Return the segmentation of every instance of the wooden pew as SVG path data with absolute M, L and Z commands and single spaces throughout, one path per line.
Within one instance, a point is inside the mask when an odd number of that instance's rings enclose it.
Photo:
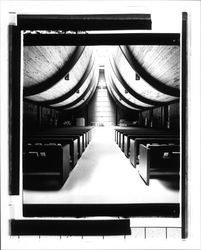
M 84 135 L 73 135 L 75 134 L 67 135 L 50 134 L 44 134 L 42 135 L 35 135 L 29 138 L 28 140 L 39 140 L 41 138 L 49 138 L 57 140 L 57 143 L 61 142 L 62 140 L 69 139 L 75 139 L 79 140 L 77 141 L 78 146 L 76 150 L 78 155 L 77 157 L 80 158 L 85 148 L 84 145 Z
M 85 149 L 89 143 L 90 142 L 91 134 L 90 130 L 88 129 L 78 128 L 80 129 L 76 128 L 62 128 L 55 130 L 51 131 L 47 131 L 45 132 L 50 134 L 65 135 L 73 135 L 71 134 L 78 135 L 83 135 L 84 139 L 84 143 L 83 150 L 85 150 Z
M 139 148 L 140 144 L 144 144 L 143 145 L 156 143 L 161 144 L 170 144 L 179 145 L 180 141 L 179 138 L 162 138 L 155 137 L 153 138 L 134 138 L 136 139 L 131 138 L 130 141 L 130 161 L 135 168 L 136 166 L 139 162 L 138 155 L 139 157 Z
M 119 146 L 120 148 L 120 146 L 121 142 L 120 144 L 121 138 L 121 132 L 125 130 L 125 128 L 121 129 L 123 128 L 119 128 L 118 127 L 114 128 L 115 130 L 115 141 Z
M 44 159 L 46 159 L 46 164 L 50 157 L 43 159 L 40 157 L 31 159 L 34 154 L 40 156 L 40 154 L 33 150 L 33 155 L 30 152 L 28 155 L 29 157 L 27 159 L 26 148 L 26 144 L 30 144 L 29 146 L 40 148 L 37 147 L 51 147 L 55 149 L 52 153 L 52 157 L 55 153 L 55 157 L 57 158 L 57 154 L 58 146 L 62 148 L 68 146 L 69 150 L 68 155 L 68 161 L 69 167 L 67 168 L 69 173 L 76 164 L 78 159 L 87 146 L 91 140 L 92 136 L 92 131 L 93 127 L 70 127 L 66 128 L 59 128 L 49 129 L 41 131 L 36 132 L 33 134 L 27 136 L 24 132 L 24 156 L 25 154 L 24 162 L 27 166 L 27 160 L 35 162 L 37 160 L 41 166 L 42 159 L 45 165 Z M 25 181 L 25 186 L 27 186 L 27 180 L 29 179 L 33 180 L 33 175 L 41 180 L 48 179 L 52 174 L 54 181 L 56 176 L 51 173 L 48 175 L 43 173 L 37 174 L 33 172 L 32 174 L 25 172 L 24 176 L 26 176 Z M 58 173 L 55 175 L 60 176 L 60 174 Z M 65 171 L 64 174 L 65 177 Z
M 83 152 L 91 140 L 92 136 L 92 133 L 93 127 L 89 126 L 90 127 L 73 127 L 57 128 L 40 131 L 34 134 L 37 135 L 58 135 L 56 136 L 63 135 L 83 135 L 83 148 L 82 150 Z
M 178 135 L 173 133 L 166 132 L 160 131 L 149 131 L 151 132 L 132 134 L 124 134 L 123 139 L 124 139 L 122 145 L 123 143 L 124 150 L 122 150 L 128 158 L 130 155 L 130 141 L 131 139 L 142 138 L 174 138 L 178 138 Z
M 150 178 L 153 176 L 172 176 L 179 175 L 180 163 L 180 147 L 176 145 L 151 145 L 145 146 L 147 145 L 140 144 L 140 152 L 139 169 L 139 173 L 144 182 L 145 182 L 148 186 L 150 182 Z
M 36 145 L 31 144 L 27 144 L 24 148 L 23 157 L 23 188 L 28 189 L 60 189 L 63 185 L 68 177 L 71 170 L 70 163 L 70 144 L 50 144 L 44 145 L 40 144 Z
M 159 130 L 150 128 L 130 127 L 119 128 L 115 127 L 116 135 L 115 134 L 116 141 L 119 146 L 128 158 L 129 157 L 130 147 L 130 139 L 132 138 L 134 139 L 140 137 L 138 138 L 142 138 L 159 137 L 157 138 L 164 137 L 170 137 L 177 138 L 179 137 L 178 132 L 167 130 L 169 129 L 163 130 Z
M 123 138 L 123 133 L 128 132 L 132 133 L 133 132 L 135 133 L 147 131 L 151 130 L 147 128 L 133 127 L 117 127 L 113 128 L 115 129 L 115 134 L 116 132 L 115 139 L 116 137 L 116 142 L 119 146 L 120 148 L 121 146 L 121 145 Z
M 131 127 L 115 127 L 115 138 L 116 142 L 122 150 L 123 152 L 124 150 L 124 139 L 129 135 L 141 135 L 149 134 L 147 135 L 154 134 L 171 134 L 178 135 L 178 133 L 177 132 L 173 132 L 167 129 L 155 129 L 151 128 Z
M 66 134 L 73 133 L 87 133 L 88 141 L 90 142 L 92 136 L 92 132 L 94 127 L 90 126 L 86 126 L 88 127 L 65 127 L 50 129 L 43 131 L 40 132 L 45 133 L 43 132 L 52 133 L 56 133 L 54 132 L 62 134 L 68 133 Z
M 72 169 L 73 169 L 77 162 L 78 158 L 78 139 L 69 137 L 60 137 L 43 136 L 39 137 L 29 138 L 27 141 L 27 143 L 36 144 L 43 144 L 41 145 L 47 144 L 51 144 L 49 143 L 56 144 L 60 144 L 64 145 L 69 144 L 70 148 L 70 165 Z

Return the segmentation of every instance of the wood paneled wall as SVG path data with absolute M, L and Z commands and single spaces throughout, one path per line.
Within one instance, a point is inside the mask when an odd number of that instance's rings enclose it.
M 51 108 L 43 107 L 42 106 L 26 102 L 24 102 L 23 105 L 23 128 L 24 132 L 29 133 L 33 132 L 37 130 L 42 129 L 56 127 L 58 126 L 59 118 L 60 115 L 59 114 L 60 112 L 56 110 Z
M 175 103 L 174 105 L 169 105 L 168 108 L 168 127 L 171 129 L 178 129 L 180 124 L 180 107 L 179 103 Z
M 85 118 L 85 125 L 91 125 L 91 121 L 95 121 L 98 116 L 97 108 L 96 97 L 89 102 L 89 104 L 82 108 L 77 110 L 65 111 L 58 111 L 54 109 L 40 106 L 35 104 L 24 102 L 23 107 L 23 124 L 24 132 L 29 133 L 33 132 L 37 130 L 42 129 L 56 127 L 60 127 L 64 126 L 64 122 L 70 121 L 71 125 L 75 126 L 76 122 L 76 118 L 83 117 Z M 110 97 L 110 111 L 107 111 L 108 115 L 108 119 L 116 125 L 120 122 L 121 119 L 127 120 L 129 125 L 130 124 L 135 121 L 139 121 L 139 126 L 145 127 L 160 128 L 168 128 L 172 130 L 179 130 L 180 122 L 180 117 L 179 102 L 147 110 L 141 112 L 128 110 L 129 109 L 123 109 L 116 105 L 114 101 Z
M 130 126 L 133 122 L 137 122 L 138 120 L 138 111 L 131 110 L 127 109 L 123 109 L 116 105 L 116 119 L 117 121 L 116 126 L 120 121 L 121 119 L 126 120 L 128 122 L 128 126 L 130 123 Z
M 180 117 L 179 102 L 177 102 L 171 104 L 143 111 L 139 113 L 139 125 L 143 127 L 162 128 L 167 128 L 173 130 L 179 130 L 180 122 Z
M 88 105 L 85 106 L 76 110 L 71 110 L 65 111 L 65 110 L 60 112 L 59 119 L 59 123 L 58 125 L 59 127 L 72 125 L 73 126 L 77 125 L 76 124 L 76 118 L 81 118 L 81 117 L 85 119 L 85 124 L 86 126 L 89 125 L 88 120 Z
M 39 129 L 38 116 L 38 106 L 33 104 L 27 103 L 23 103 L 23 127 L 25 131 L 29 130 L 30 132 L 36 130 L 38 127 Z

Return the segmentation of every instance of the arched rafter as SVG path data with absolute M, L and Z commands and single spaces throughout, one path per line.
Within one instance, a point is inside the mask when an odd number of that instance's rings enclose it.
M 166 104 L 165 103 L 165 102 L 158 101 L 149 99 L 139 94 L 128 85 L 119 71 L 117 66 L 115 62 L 113 63 L 110 59 L 110 64 L 112 68 L 112 69 L 116 76 L 119 81 L 128 93 L 141 102 L 145 103 L 145 104 L 157 106 Z
M 138 111 L 139 109 L 133 107 L 128 104 L 127 105 L 129 106 L 125 106 L 121 103 L 122 102 L 118 100 L 115 96 L 112 91 L 112 88 L 111 90 L 109 84 L 107 84 L 107 88 L 110 94 L 117 105 L 118 105 L 125 110 L 126 109 L 128 108 L 133 111 L 133 110 Z
M 80 102 L 80 104 L 78 106 L 74 107 L 76 105 L 69 107 L 71 108 L 66 108 L 62 110 L 65 110 L 78 109 L 83 107 L 88 104 L 90 100 L 94 94 L 97 86 L 97 82 L 99 82 L 95 79 L 93 78 L 97 78 L 96 77 L 92 78 L 91 82 L 93 83 L 94 81 L 94 87 L 92 83 L 93 88 L 92 86 L 91 88 L 92 90 L 90 94 L 87 98 L 83 104 L 81 99 Z M 83 96 L 82 100 L 84 98 Z
M 145 108 L 132 102 L 122 95 L 122 94 L 118 89 L 112 79 L 111 78 L 110 83 L 113 90 L 114 88 L 114 90 L 119 97 L 126 103 L 132 107 L 137 109 L 141 109 Z
M 93 89 L 94 82 L 93 84 L 94 79 L 92 78 L 88 86 L 84 92 L 83 91 L 82 95 L 80 95 L 77 99 L 70 103 L 60 106 L 59 106 L 56 108 L 63 109 L 69 108 L 73 107 L 73 106 L 78 104 L 82 99 L 86 97 L 87 93 L 89 92 L 92 87 Z

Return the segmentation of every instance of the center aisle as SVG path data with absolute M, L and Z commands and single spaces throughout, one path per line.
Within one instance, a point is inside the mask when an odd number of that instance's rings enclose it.
M 52 203 L 59 204 L 86 203 L 166 203 L 179 203 L 179 191 L 168 189 L 163 183 L 156 179 L 152 179 L 150 186 L 146 186 L 140 177 L 136 169 L 131 164 L 117 145 L 114 140 L 114 129 L 111 127 L 96 127 L 93 132 L 92 140 L 68 178 L 61 190 L 55 191 L 24 191 L 23 198 L 25 204 L 32 204 L 36 203 L 41 204 L 48 204 Z

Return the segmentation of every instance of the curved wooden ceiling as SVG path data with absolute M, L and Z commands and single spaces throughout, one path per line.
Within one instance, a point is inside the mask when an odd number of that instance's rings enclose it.
M 84 97 L 81 99 L 85 98 L 86 95 L 87 97 L 88 92 L 90 92 L 97 83 L 98 81 L 98 74 L 96 69 L 94 68 L 92 69 L 90 73 L 86 79 L 84 83 L 79 89 L 79 90 L 72 95 L 68 98 L 65 100 L 61 102 L 59 102 L 56 104 L 50 106 L 55 107 L 65 107 L 71 103 L 76 101 L 82 96 Z M 84 96 L 82 95 L 85 94 Z
M 24 48 L 24 91 L 23 89 L 24 96 L 29 96 L 41 93 L 51 88 L 67 74 L 72 68 L 78 60 L 84 51 L 84 47 L 66 46 L 65 45 L 63 49 L 59 49 L 63 46 L 30 46 L 26 49 L 26 45 Z M 60 54 L 64 53 L 64 57 Z M 29 48 L 31 47 L 31 51 Z
M 82 99 L 78 101 L 77 99 L 77 103 L 74 104 L 69 107 L 65 107 L 65 110 L 73 109 L 77 108 L 81 108 L 80 107 L 85 105 L 89 103 L 90 100 L 94 94 L 96 90 L 96 88 L 98 84 L 98 73 L 95 73 L 93 76 L 93 77 L 90 82 L 91 83 L 91 87 L 90 90 L 87 91 L 83 93 Z
M 24 65 L 35 51 L 35 58 L 41 58 L 35 61 L 31 60 L 24 71 L 24 96 L 25 100 L 60 109 L 69 109 L 76 108 L 85 102 L 94 90 L 94 87 L 97 83 L 97 67 L 92 47 L 81 47 L 65 46 L 66 55 L 69 49 L 68 53 L 72 57 L 64 57 L 59 56 L 62 50 L 61 50 L 60 46 L 41 46 L 40 50 L 36 47 L 30 46 L 30 54 L 28 53 L 29 49 L 25 45 L 24 60 Z M 48 70 L 44 69 L 44 73 L 41 66 L 44 58 L 48 58 Z M 66 69 L 65 73 L 63 68 L 59 66 L 56 72 L 55 65 L 60 65 L 66 65 Z M 55 74 L 60 75 L 60 79 L 58 76 L 58 82 L 54 77 Z M 34 76 L 32 81 L 29 85 L 28 79 L 32 79 L 32 73 Z M 35 95 L 28 95 L 32 90 Z M 45 85 L 46 83 L 46 88 L 40 88 Z M 41 76 L 37 80 L 37 75 Z M 42 49 L 43 54 L 39 53 Z M 34 72 L 38 70 L 36 74 Z M 50 81 L 54 78 L 54 81 Z
M 57 99 L 58 98 L 74 89 L 77 84 L 82 78 L 85 73 L 88 69 L 92 69 L 91 68 L 90 62 L 91 64 L 92 51 L 90 47 L 86 47 L 83 52 L 70 71 L 66 72 L 65 76 L 60 80 L 57 82 L 55 82 L 54 86 L 53 86 L 47 90 L 39 93 L 35 95 L 30 96 L 27 98 L 33 101 L 44 102 Z M 67 74 L 67 80 L 66 77 L 65 77 Z
M 141 75 L 140 73 L 140 79 L 138 81 L 136 78 L 136 74 L 138 74 L 139 76 L 139 72 L 136 72 L 134 68 L 131 66 L 126 57 L 120 48 L 121 47 L 116 47 L 116 48 L 113 53 L 113 55 L 111 61 L 114 66 L 118 72 L 124 80 L 136 93 L 145 98 L 158 102 L 169 102 L 174 100 L 178 98 L 174 96 L 169 94 L 164 94 L 165 90 L 164 90 L 166 86 L 162 83 L 160 83 L 160 92 L 158 87 L 157 90 L 153 85 L 151 78 L 149 82 L 148 82 L 144 80 Z M 159 67 L 158 63 L 155 67 Z M 162 57 L 163 59 L 163 55 L 159 55 Z M 163 70 L 162 66 L 160 70 Z M 171 75 L 171 72 L 168 73 Z M 154 56 L 158 56 L 157 54 Z
M 180 74 L 179 51 L 179 46 L 162 46 L 158 45 L 152 46 L 147 46 L 120 46 L 122 52 L 132 68 L 143 80 L 155 89 L 161 93 L 176 97 L 179 97 L 179 88 L 180 82 L 179 78 Z
M 125 107 L 130 109 L 131 110 L 139 110 L 139 109 L 134 107 L 130 105 L 119 97 L 119 95 L 115 92 L 114 88 L 113 90 L 111 84 L 107 83 L 107 87 L 110 94 L 114 100 L 117 104 L 117 105 L 121 105 L 120 106 L 125 108 Z
M 124 107 L 134 110 L 141 110 L 160 105 L 179 99 L 180 83 L 180 50 L 179 46 L 171 45 L 164 46 L 158 45 L 137 45 L 135 46 L 114 46 L 104 54 L 105 62 L 103 66 L 105 70 L 107 87 L 115 102 Z M 100 54 L 101 50 L 97 53 L 92 46 L 81 47 L 69 46 L 24 46 L 24 99 L 30 101 L 58 109 L 68 110 L 81 107 L 87 103 L 93 95 L 97 86 L 98 82 L 100 62 Z
M 75 56 L 76 46 L 69 47 L 65 46 L 24 46 L 24 89 L 41 84 L 41 82 L 47 81 L 50 78 L 57 73 L 60 69 L 64 67 L 65 63 L 69 61 L 71 57 Z
M 129 46 L 127 47 L 129 52 L 133 55 L 139 63 L 151 76 L 159 81 L 165 85 L 175 89 L 179 90 L 180 82 L 180 50 L 179 46 L 165 46 L 160 45 L 156 46 L 151 45 L 153 46 Z
M 150 107 L 153 106 L 141 101 L 127 91 L 124 87 L 121 82 L 114 73 L 112 69 L 112 67 L 111 67 L 106 70 L 106 75 L 108 84 L 111 85 L 111 89 L 115 91 L 116 94 L 125 102 L 131 106 L 132 106 L 137 109 L 141 109 L 146 107 Z

